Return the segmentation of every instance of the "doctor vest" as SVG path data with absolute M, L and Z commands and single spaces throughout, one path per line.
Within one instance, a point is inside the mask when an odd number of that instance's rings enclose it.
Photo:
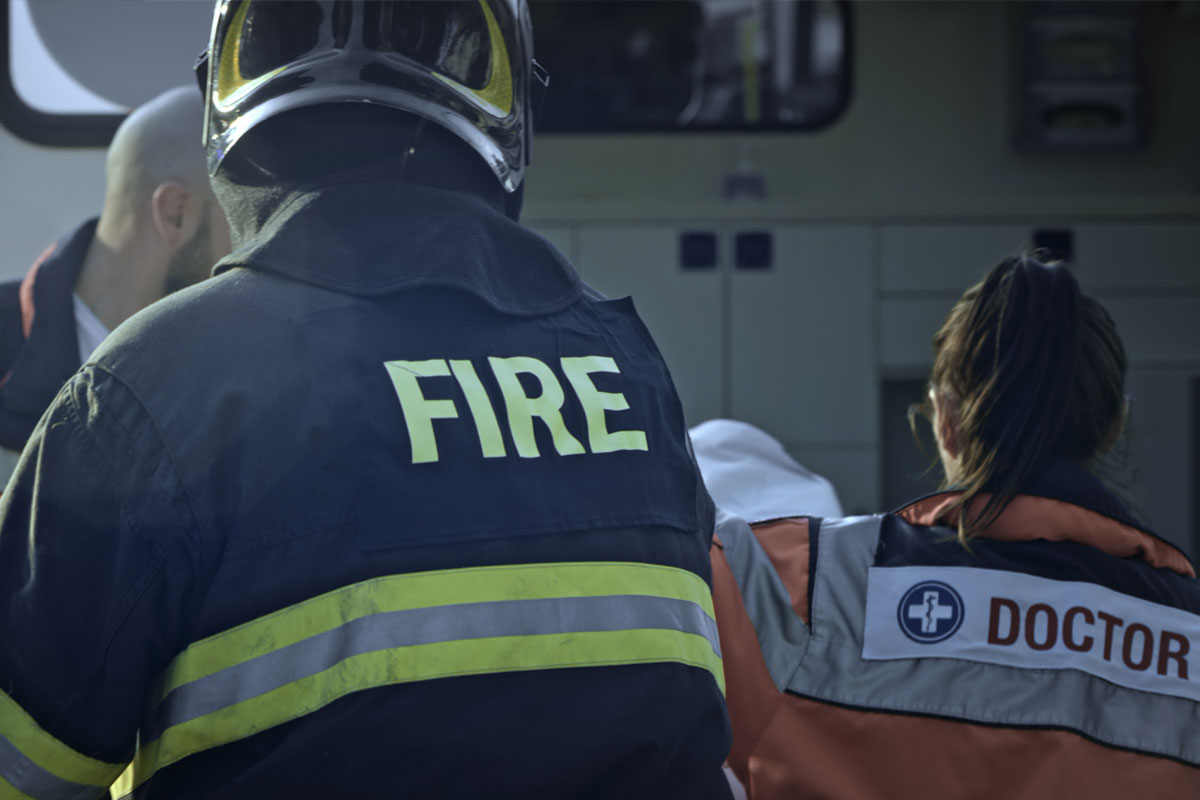
M 1195 580 L 1069 542 L 1005 542 L 976 539 L 968 553 L 946 528 L 924 528 L 892 515 L 826 520 L 796 518 L 750 527 L 738 518 L 722 514 L 717 529 L 721 549 L 714 548 L 714 581 L 735 734 L 732 761 L 756 798 L 827 796 L 858 798 L 901 796 L 1062 798 L 1195 797 L 1200 787 L 1200 589 Z M 739 631 L 738 618 L 748 619 L 757 637 Z
M 138 744 L 113 793 L 140 797 L 395 796 L 727 796 L 720 767 L 729 743 L 720 653 L 709 585 L 712 508 L 689 451 L 681 406 L 662 358 L 629 300 L 608 301 L 579 291 L 553 308 L 500 309 L 494 295 L 453 284 L 464 272 L 432 263 L 429 282 L 395 291 L 325 289 L 274 264 L 313 266 L 345 254 L 318 251 L 257 260 L 264 268 L 229 266 L 194 291 L 174 296 L 123 328 L 65 390 L 65 399 L 91 405 L 90 429 L 99 439 L 131 436 L 143 452 L 99 478 L 98 495 L 119 497 L 134 538 L 148 531 L 170 554 L 166 577 L 129 577 L 128 612 L 112 641 L 94 626 L 77 633 L 78 642 L 96 640 L 106 688 L 60 727 L 21 702 L 20 686 L 0 699 L 0 785 L 40 800 L 100 796 Z M 401 232 L 407 256 L 465 260 L 462 242 L 492 242 L 471 225 L 483 212 L 453 207 Z M 514 256 L 503 268 L 530 281 L 554 254 L 540 238 L 494 219 Z M 331 275 L 404 276 L 411 266 L 344 262 Z M 50 446 L 76 423 L 68 420 L 42 433 L 44 466 L 65 463 Z M 386 222 L 354 229 L 388 236 L 409 217 L 389 198 Z M 100 508 L 77 521 L 103 539 L 112 525 Z M 303 240 L 333 251 L 344 244 L 332 229 Z M 518 299 L 528 292 L 493 270 L 496 289 Z M 132 570 L 141 551 L 126 542 L 130 553 L 112 562 Z M 60 657 L 43 665 L 47 681 L 66 666 Z M 63 586 L 54 596 L 79 598 L 83 590 Z M 193 520 L 185 534 L 171 532 L 176 520 Z M 429 191 L 429 204 L 460 202 Z

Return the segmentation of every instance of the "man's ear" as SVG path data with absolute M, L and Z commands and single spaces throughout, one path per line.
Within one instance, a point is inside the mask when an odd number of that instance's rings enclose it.
M 955 459 L 959 455 L 960 449 L 957 433 L 958 427 L 958 404 L 938 390 L 932 390 L 931 395 L 935 411 L 936 433 L 941 446 L 948 456 Z
M 173 250 L 192 236 L 196 224 L 195 201 L 188 189 L 181 182 L 170 180 L 157 185 L 151 196 L 151 212 L 155 231 L 162 242 Z

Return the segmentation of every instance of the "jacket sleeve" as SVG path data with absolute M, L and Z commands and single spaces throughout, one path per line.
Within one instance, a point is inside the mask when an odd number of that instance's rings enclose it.
M 775 623 L 793 616 L 807 627 L 808 613 L 808 588 L 811 520 L 804 518 L 785 519 L 752 527 L 731 515 L 721 513 L 710 555 L 713 569 L 713 596 L 726 680 L 726 698 L 733 730 L 733 745 L 727 762 L 753 798 L 755 794 L 755 752 L 786 697 L 779 685 L 779 675 L 773 676 L 763 649 L 771 650 L 776 667 L 785 666 L 785 672 L 797 662 L 798 654 L 787 644 L 796 637 Z
M 38 424 L 0 501 L 0 797 L 75 798 L 102 796 L 132 756 L 147 687 L 185 640 L 181 622 L 191 598 L 197 551 L 192 545 L 196 527 L 184 492 L 152 420 L 120 382 L 97 368 L 85 368 L 69 381 Z

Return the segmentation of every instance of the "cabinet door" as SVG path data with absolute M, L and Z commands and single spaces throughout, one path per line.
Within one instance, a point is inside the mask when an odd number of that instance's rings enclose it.
M 576 239 L 578 267 L 585 281 L 611 298 L 632 296 L 637 309 L 658 344 L 675 381 L 689 426 L 721 415 L 724 372 L 722 361 L 722 279 L 718 269 L 685 270 L 680 267 L 679 248 L 680 229 L 669 226 L 589 226 L 580 228 Z
M 863 226 L 781 228 L 774 231 L 772 267 L 759 270 L 733 270 L 731 295 L 732 411 L 734 416 L 763 428 L 783 440 L 816 444 L 876 444 L 877 405 L 874 302 L 871 229 Z
M 758 426 L 779 439 L 799 462 L 832 480 L 847 512 L 879 511 L 878 419 L 879 397 L 877 372 L 873 234 L 868 226 L 777 227 L 772 233 L 772 257 L 769 269 L 731 270 L 730 314 L 731 324 L 731 416 Z
M 1134 364 L 1127 377 L 1126 388 L 1131 404 L 1126 435 L 1113 450 L 1115 468 L 1110 477 L 1131 495 L 1135 513 L 1154 531 L 1195 558 L 1197 544 L 1192 535 L 1192 521 L 1197 483 L 1192 448 L 1188 433 L 1193 423 L 1192 388 L 1197 373 L 1188 365 L 1148 365 L 1141 367 Z
M 881 225 L 879 232 L 880 288 L 884 295 L 914 293 L 944 293 L 957 297 L 968 287 L 981 280 L 988 271 L 1004 257 L 1018 253 L 1029 246 L 1034 226 L 1010 224 Z
M 1158 223 L 1123 223 L 1091 224 L 1074 226 L 1075 256 L 1073 267 L 1085 291 L 1092 294 L 1119 295 L 1126 292 L 1174 294 L 1180 292 L 1196 293 L 1200 288 L 1200 271 L 1197 267 L 1197 254 L 1200 250 L 1200 222 L 1174 224 Z
M 1006 256 L 1019 252 L 1031 239 L 1033 225 L 999 224 L 898 224 L 880 226 L 878 233 L 880 276 L 879 292 L 880 364 L 885 370 L 913 375 L 926 373 L 933 362 L 932 338 L 953 304 L 966 288 L 980 281 L 990 268 Z

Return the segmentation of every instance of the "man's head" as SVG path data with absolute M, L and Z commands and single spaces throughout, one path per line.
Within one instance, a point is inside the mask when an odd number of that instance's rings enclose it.
M 416 170 L 440 186 L 434 160 L 453 150 L 453 159 L 478 159 L 500 188 L 510 216 L 517 216 L 531 136 L 529 99 L 532 62 L 532 32 L 525 0 L 430 0 L 383 2 L 224 0 L 218 3 L 209 50 L 198 71 L 207 100 L 205 132 L 210 175 L 252 153 L 250 142 L 267 129 L 278 143 L 295 120 L 306 133 L 325 116 L 342 116 L 353 121 L 342 128 L 354 137 L 340 146 L 352 159 L 361 149 L 364 159 L 377 159 L 379 148 L 363 147 L 362 115 L 333 113 L 336 106 L 360 105 L 391 110 L 394 123 L 384 125 L 388 155 L 399 162 L 403 179 L 412 180 Z M 348 158 L 324 152 L 339 145 L 321 137 L 309 145 L 309 153 L 342 166 Z M 437 142 L 446 132 L 466 147 L 448 148 Z
M 202 129 L 203 103 L 199 93 L 192 87 L 182 87 L 166 92 L 133 111 L 120 126 L 108 150 L 106 162 L 106 192 L 99 230 L 99 238 L 137 258 L 146 270 L 160 272 L 164 295 L 207 277 L 214 263 L 230 251 L 228 226 L 210 188 L 198 135 Z
M 106 193 L 100 219 L 75 287 L 80 297 L 109 329 L 149 304 L 174 291 L 206 278 L 217 260 L 230 252 L 230 234 L 225 215 L 213 195 L 204 162 L 204 153 L 199 134 L 202 129 L 203 100 L 193 86 L 170 90 L 134 110 L 119 127 L 106 155 Z

